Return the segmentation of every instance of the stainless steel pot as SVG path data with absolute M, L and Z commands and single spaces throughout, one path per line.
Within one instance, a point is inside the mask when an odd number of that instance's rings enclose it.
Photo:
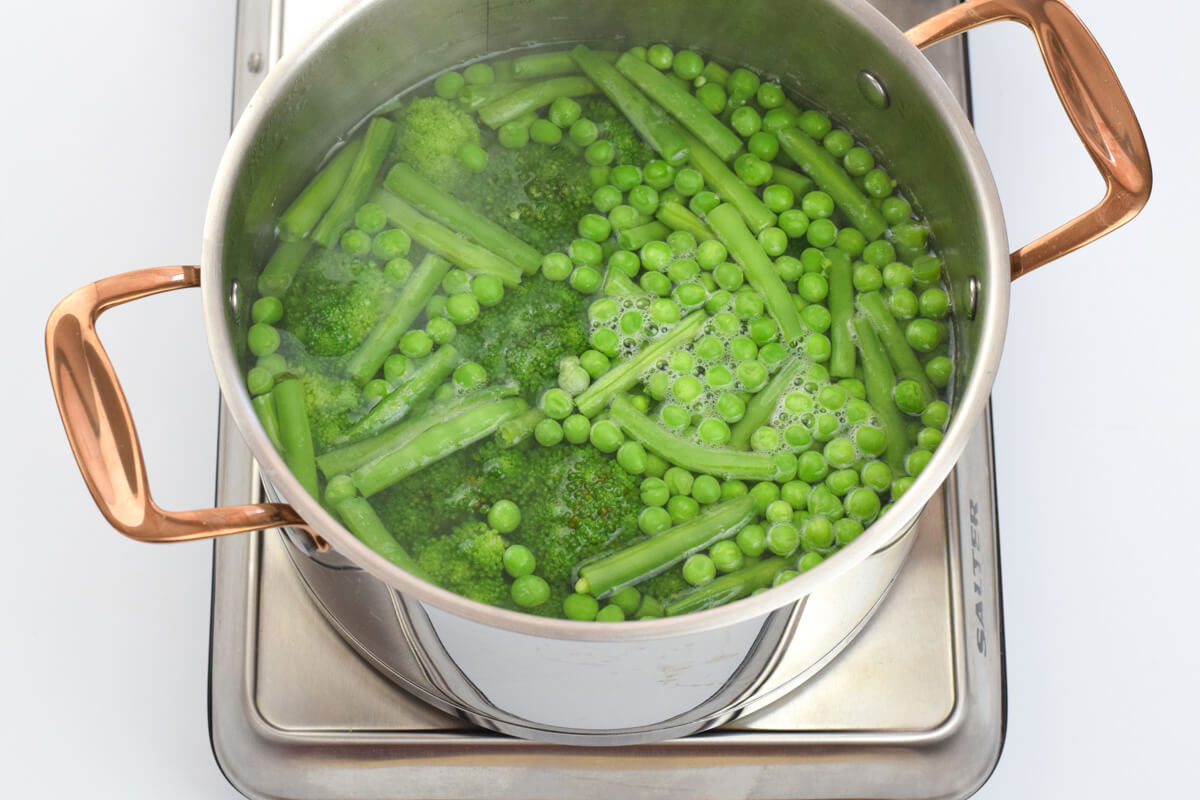
M 297 567 L 325 613 L 353 645 L 412 692 L 477 724 L 520 736 L 575 744 L 625 744 L 671 738 L 717 726 L 774 698 L 820 668 L 855 634 L 882 598 L 912 545 L 912 523 L 953 466 L 986 402 L 999 361 L 1011 280 L 1102 235 L 1131 219 L 1149 198 L 1150 162 L 1137 120 L 1104 54 L 1074 14 L 1058 0 L 970 0 L 902 33 L 863 0 L 753 0 L 737 4 L 707 3 L 534 0 L 499 2 L 369 0 L 353 6 L 277 66 L 251 101 L 228 144 L 213 190 L 204 234 L 203 267 L 167 267 L 118 275 L 80 289 L 56 308 L 47 326 L 47 354 L 58 405 L 81 471 L 102 512 L 119 531 L 144 541 L 179 541 L 275 527 L 291 529 Z M 778 76 L 787 88 L 823 107 L 889 157 L 888 170 L 911 192 L 930 221 L 948 273 L 955 310 L 955 413 L 942 445 L 914 485 L 881 520 L 835 557 L 778 588 L 728 606 L 678 618 L 609 625 L 543 619 L 478 604 L 417 579 L 375 555 L 305 493 L 261 431 L 244 386 L 245 338 L 254 276 L 273 238 L 274 219 L 334 141 L 367 111 L 444 67 L 524 45 L 589 41 L 646 42 L 665 38 L 730 63 L 746 63 Z M 212 355 L 226 403 L 259 464 L 275 503 L 182 512 L 163 511 L 151 499 L 133 420 L 110 362 L 95 333 L 95 318 L 109 307 L 159 291 L 201 285 Z M 1096 208 L 1010 255 L 996 191 L 981 149 L 964 114 L 918 48 L 998 19 L 1016 19 L 1033 30 L 1061 100 L 1108 187 Z

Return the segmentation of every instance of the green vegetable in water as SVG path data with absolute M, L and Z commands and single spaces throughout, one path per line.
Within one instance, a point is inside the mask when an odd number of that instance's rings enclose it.
M 392 115 L 373 117 L 330 158 L 279 216 L 278 239 L 260 273 L 245 340 L 247 385 L 263 428 L 303 487 L 333 510 L 353 534 L 389 561 L 453 592 L 510 610 L 582 621 L 618 621 L 674 616 L 733 602 L 815 568 L 884 514 L 929 462 L 949 421 L 953 362 L 953 310 L 928 230 L 875 154 L 818 109 L 797 107 L 779 85 L 662 43 L 622 54 L 587 49 L 533 53 L 444 73 L 432 83 L 433 96 L 401 99 Z

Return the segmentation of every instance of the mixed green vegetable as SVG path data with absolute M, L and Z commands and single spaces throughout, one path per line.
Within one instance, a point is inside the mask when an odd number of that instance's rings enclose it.
M 817 108 L 801 109 L 779 86 L 744 68 L 729 69 L 690 51 L 659 44 L 618 54 L 580 47 L 474 64 L 436 77 L 432 94 L 391 105 L 334 154 L 278 219 L 279 243 L 260 274 L 247 345 L 255 361 L 245 378 L 264 429 L 302 485 L 380 555 L 416 575 L 479 602 L 577 620 L 649 619 L 710 608 L 769 588 L 812 568 L 857 537 L 909 487 L 941 440 L 949 416 L 950 302 L 926 227 L 871 152 Z

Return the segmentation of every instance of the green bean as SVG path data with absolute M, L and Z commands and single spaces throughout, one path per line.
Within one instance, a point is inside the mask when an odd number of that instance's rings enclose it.
M 272 392 L 268 392 L 257 396 L 252 399 L 252 404 L 266 434 L 277 452 L 283 453 L 284 448 L 280 435 L 278 417 Z
M 724 161 L 732 159 L 742 148 L 742 143 L 738 136 L 715 117 L 685 88 L 646 62 L 626 52 L 616 61 L 616 68 L 663 108 Z
M 794 126 L 779 130 L 777 134 L 782 148 L 815 183 L 822 190 L 829 194 L 851 222 L 870 241 L 877 239 L 887 230 L 886 222 L 842 167 L 819 142 L 815 141 Z
M 875 410 L 883 423 L 887 442 L 886 461 L 895 474 L 904 474 L 904 461 L 908 446 L 905 423 L 892 397 L 892 392 L 896 379 L 887 355 L 869 320 L 859 317 L 853 321 L 862 358 L 863 376 L 868 401 Z
M 330 206 L 346 181 L 363 143 L 360 139 L 356 139 L 342 148 L 314 177 L 279 218 L 280 238 L 285 241 L 305 238 Z
M 658 221 L 653 221 L 642 225 L 622 230 L 618 233 L 618 244 L 621 249 L 636 251 L 649 242 L 664 239 L 670 233 L 670 229 Z
M 934 398 L 936 393 L 918 358 L 907 341 L 902 330 L 892 314 L 887 308 L 879 292 L 866 292 L 858 294 L 858 304 L 870 321 L 893 364 L 900 379 L 914 381 L 920 386 L 926 403 Z
M 457 198 L 436 186 L 407 164 L 398 163 L 389 172 L 384 182 L 387 189 L 453 230 L 472 239 L 483 247 L 520 267 L 526 275 L 534 273 L 540 267 L 543 256 L 538 250 L 516 237 L 494 222 L 468 207 Z
M 694 312 L 681 320 L 663 337 L 651 343 L 635 355 L 611 368 L 574 399 L 579 413 L 587 417 L 593 417 L 603 409 L 614 396 L 629 389 L 636 383 L 643 372 L 667 354 L 688 343 L 698 335 L 707 319 L 707 315 L 703 310 Z
M 698 242 L 702 242 L 714 239 L 714 234 L 707 224 L 676 200 L 661 203 L 656 214 L 656 219 L 672 230 L 684 230 L 691 234 Z
M 473 85 L 465 85 L 457 100 L 468 110 L 475 110 L 497 99 L 505 96 L 530 85 L 530 81 L 507 80 L 505 81 L 498 81 L 491 84 Z
M 309 240 L 305 239 L 291 242 L 280 242 L 257 279 L 257 289 L 262 296 L 282 297 L 287 291 L 299 268 L 311 249 L 313 243 Z
M 374 327 L 347 363 L 347 373 L 358 385 L 363 385 L 375 375 L 414 321 L 422 312 L 429 300 L 437 290 L 452 264 L 438 255 L 430 253 L 425 256 L 405 283 L 399 295 L 388 312 Z
M 813 190 L 815 184 L 810 178 L 786 167 L 775 164 L 773 166 L 772 181 L 785 186 L 793 192 L 797 202 L 807 193 Z
M 639 286 L 624 272 L 620 269 L 610 266 L 607 270 L 603 286 L 605 294 L 611 296 L 644 295 L 645 291 Z
M 602 597 L 610 592 L 635 584 L 662 572 L 693 554 L 733 535 L 754 518 L 754 500 L 748 495 L 715 505 L 700 515 L 598 560 L 583 565 L 579 570 L 580 577 L 575 587 L 576 592 Z
M 332 247 L 351 223 L 355 213 L 364 202 L 373 185 L 382 163 L 388 152 L 396 130 L 396 124 L 384 117 L 375 117 L 370 123 L 364 136 L 363 143 L 339 192 L 311 233 L 311 239 L 327 248 Z
M 345 525 L 356 537 L 373 550 L 393 564 L 418 577 L 428 580 L 427 576 L 417 563 L 390 533 L 366 499 L 355 496 L 343 500 L 337 504 L 336 510 Z
M 559 51 L 530 54 L 513 59 L 512 64 L 513 77 L 520 79 L 530 79 L 554 75 L 579 73 L 579 67 L 572 58 L 570 51 Z M 613 51 L 596 51 L 601 58 L 611 63 L 616 61 L 619 54 Z
M 644 447 L 676 465 L 691 471 L 714 475 L 726 479 L 744 479 L 762 481 L 789 480 L 795 473 L 795 456 L 787 452 L 774 455 L 700 445 L 672 433 L 640 412 L 624 394 L 613 398 L 610 410 L 611 418 Z
M 458 351 L 450 344 L 442 346 L 417 369 L 409 379 L 388 394 L 351 428 L 347 437 L 349 442 L 359 441 L 376 434 L 404 418 L 415 405 L 428 396 L 450 376 L 460 359 Z
M 836 250 L 837 255 L 831 255 L 829 271 L 827 300 L 831 318 L 831 330 L 832 352 L 829 365 L 831 376 L 842 378 L 854 377 L 856 352 L 850 325 L 854 311 L 854 289 L 852 281 L 852 267 L 850 258 Z
M 732 428 L 729 446 L 733 448 L 745 449 L 749 446 L 751 435 L 760 427 L 767 424 L 779 401 L 794 380 L 809 365 L 805 359 L 793 358 L 778 370 L 767 385 L 746 403 L 744 415 Z
M 567 76 L 550 79 L 519 88 L 510 94 L 496 98 L 478 109 L 479 119 L 494 129 L 527 113 L 549 105 L 558 97 L 577 97 L 592 94 L 597 91 L 596 85 L 586 77 L 578 76 Z
M 279 425 L 279 438 L 283 445 L 283 458 L 289 469 L 306 491 L 315 498 L 320 499 L 313 442 L 311 434 L 303 385 L 298 378 L 288 378 L 279 382 L 272 391 Z
M 685 134 L 685 140 L 689 148 L 689 161 L 700 172 L 708 186 L 723 199 L 736 207 L 751 229 L 756 234 L 769 227 L 774 226 L 778 216 L 764 204 L 756 192 L 743 181 L 714 153 L 698 141 Z
M 500 425 L 496 434 L 496 438 L 499 444 L 504 447 L 513 447 L 527 440 L 533 433 L 538 423 L 547 418 L 545 412 L 539 408 L 531 408 L 522 414 Z
M 718 577 L 711 581 L 678 597 L 665 607 L 666 616 L 676 616 L 719 606 L 747 596 L 761 588 L 769 587 L 777 574 L 787 566 L 787 560 L 782 558 L 770 558 Z
M 386 455 L 355 470 L 351 475 L 355 485 L 363 495 L 369 497 L 423 468 L 493 433 L 503 423 L 527 411 L 528 404 L 517 396 L 472 408 L 457 417 L 437 424 L 418 434 L 410 441 Z
M 372 196 L 372 200 L 384 208 L 390 220 L 428 250 L 433 251 L 468 271 L 495 275 L 509 285 L 517 285 L 523 273 L 521 267 L 485 248 L 463 239 L 454 232 L 434 220 L 424 216 L 408 203 L 386 189 L 379 189 Z
M 707 214 L 708 222 L 724 245 L 742 267 L 746 277 L 752 287 L 762 296 L 767 308 L 778 324 L 786 341 L 795 342 L 804 336 L 807 331 L 789 291 L 775 269 L 772 261 L 758 241 L 745 226 L 736 208 L 729 204 L 722 204 Z
M 682 134 L 662 109 L 653 103 L 612 65 L 597 53 L 580 44 L 570 52 L 572 57 L 582 70 L 629 120 L 638 133 L 669 163 L 679 165 L 688 157 L 688 145 Z

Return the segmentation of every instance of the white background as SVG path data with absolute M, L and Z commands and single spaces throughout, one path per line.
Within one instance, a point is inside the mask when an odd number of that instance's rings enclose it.
M 136 267 L 198 262 L 204 207 L 229 126 L 234 2 L 130 0 L 9 5 L 0 39 L 2 95 L 0 216 L 7 238 L 5 432 L 0 467 L 10 512 L 0 599 L 7 614 L 0 663 L 0 794 L 12 797 L 235 798 L 210 755 L 206 719 L 211 544 L 153 547 L 122 539 L 104 524 L 80 480 L 55 413 L 43 358 L 42 325 L 57 299 L 91 280 Z M 1073 5 L 1105 48 L 1140 115 L 1158 174 L 1148 210 L 1125 229 L 1016 283 L 1003 367 L 994 390 L 1008 659 L 1008 735 L 1004 756 L 978 798 L 1194 796 L 1200 664 L 1194 590 L 1200 553 L 1193 503 L 1198 484 L 1198 271 L 1196 236 L 1196 6 L 1189 0 L 1076 0 Z M 184 290 L 110 313 L 100 327 L 134 407 L 157 497 L 168 508 L 212 503 L 217 396 L 195 291 Z M 1101 186 L 1056 102 L 1030 36 L 1009 24 L 970 35 L 976 123 L 1000 188 L 1014 247 L 1094 203 Z

